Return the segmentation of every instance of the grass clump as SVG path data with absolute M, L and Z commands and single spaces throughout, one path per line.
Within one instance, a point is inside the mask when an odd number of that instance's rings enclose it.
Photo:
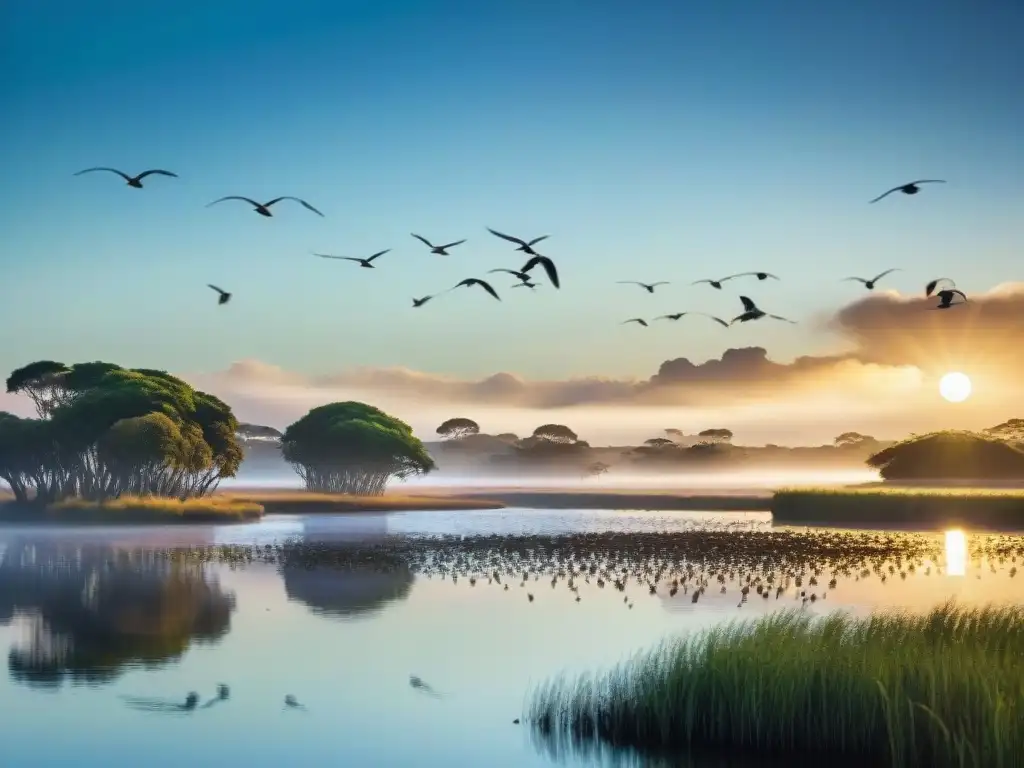
M 293 491 L 267 491 L 261 492 L 227 493 L 220 497 L 242 502 L 256 503 L 262 506 L 267 513 L 280 514 L 300 514 L 366 512 L 430 511 L 497 509 L 506 507 L 504 503 L 488 499 L 460 498 L 445 496 L 389 494 L 370 496 Z
M 1024 525 L 1024 489 L 1003 489 L 876 487 L 860 488 L 817 489 L 813 488 L 781 489 L 773 495 L 771 509 L 775 523 L 811 523 L 849 525 L 866 524 L 947 525 L 952 524 L 1018 527 Z
M 735 623 L 665 644 L 602 675 L 550 682 L 534 693 L 528 716 L 533 727 L 548 740 L 568 735 L 577 743 L 597 743 L 652 753 L 707 748 L 795 757 L 834 755 L 860 759 L 871 765 L 990 768 L 1018 767 L 1024 751 L 1024 611 L 1021 607 L 966 609 L 950 603 L 927 614 L 881 613 L 860 619 L 839 613 L 818 619 L 801 612 L 779 612 L 749 623 Z
M 6 504 L 2 517 L 19 522 L 103 523 L 237 522 L 256 519 L 263 515 L 265 509 L 258 503 L 219 497 L 192 498 L 183 500 L 176 498 L 123 496 L 119 498 L 96 502 L 78 498 L 66 499 L 40 508 L 30 505 Z

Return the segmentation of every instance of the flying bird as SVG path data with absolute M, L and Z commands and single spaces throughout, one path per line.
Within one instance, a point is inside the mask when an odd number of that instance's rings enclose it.
M 616 281 L 620 284 L 632 284 L 637 285 L 645 289 L 649 293 L 653 294 L 656 287 L 670 283 L 667 281 L 662 281 L 651 284 L 635 281 Z
M 519 288 L 523 287 L 528 288 L 535 291 L 539 284 L 526 280 L 516 284 L 512 285 L 511 288 Z
M 551 283 L 556 289 L 560 288 L 559 276 L 554 262 L 548 257 L 540 255 L 534 255 L 521 268 L 519 272 L 528 273 L 538 265 L 543 267 Z
M 677 321 L 688 314 L 692 314 L 704 316 L 727 328 L 730 324 L 716 316 L 701 312 L 687 312 L 682 312 L 674 313 L 656 317 L 655 320 L 660 319 L 665 319 L 673 321 Z
M 744 312 L 733 319 L 730 323 L 754 321 L 766 317 L 794 324 L 796 322 L 780 316 L 766 313 L 759 309 L 753 301 L 748 297 L 744 296 L 739 296 L 744 308 Z
M 925 296 L 926 298 L 931 296 L 940 283 L 948 283 L 951 288 L 955 288 L 955 282 L 949 278 L 941 277 L 932 280 L 925 285 Z
M 265 217 L 272 217 L 270 207 L 283 200 L 291 200 L 297 202 L 307 209 L 323 217 L 323 213 L 307 202 L 299 198 L 291 196 L 280 196 L 262 204 L 248 197 L 231 195 L 223 197 L 206 205 L 207 208 L 217 203 L 228 200 L 238 200 L 247 202 L 254 206 L 254 210 L 259 214 Z
M 633 318 L 622 322 L 622 324 L 626 324 L 635 322 L 641 326 L 646 327 L 650 327 L 647 321 L 641 318 Z
M 728 280 L 743 276 L 756 276 L 758 280 L 762 281 L 771 278 L 778 280 L 779 278 L 773 274 L 765 272 L 745 272 L 727 276 L 716 280 L 706 279 L 695 281 L 692 285 L 703 283 L 708 283 L 714 288 L 722 290 L 722 283 Z
M 372 262 L 379 257 L 389 252 L 392 249 L 387 249 L 376 253 L 366 259 L 355 257 L 339 256 L 317 253 L 312 254 L 321 258 L 347 260 L 359 263 L 362 268 L 376 268 Z
M 967 297 L 963 292 L 957 289 L 945 289 L 937 292 L 936 296 L 940 299 L 940 303 L 931 309 L 946 309 L 967 302 Z M 964 300 L 958 302 L 954 302 L 954 298 L 958 295 Z
M 212 284 L 208 284 L 208 287 L 215 291 L 219 294 L 218 305 L 223 305 L 229 302 L 232 296 L 232 294 Z
M 548 234 L 529 241 L 525 241 L 513 236 L 498 232 L 488 227 L 488 231 L 493 235 L 505 240 L 520 245 L 516 250 L 524 252 L 529 255 L 540 255 L 531 247 L 534 245 L 548 238 Z
M 523 283 L 530 282 L 530 276 L 527 272 L 501 268 L 489 270 L 488 273 L 507 273 L 514 276 Z
M 413 308 L 417 308 L 422 306 L 435 297 L 432 295 L 428 295 L 421 298 L 412 298 Z
M 920 190 L 919 185 L 925 183 L 946 183 L 945 180 L 933 179 L 922 179 L 894 187 L 869 202 L 876 203 L 890 194 L 898 191 L 908 195 L 916 195 Z
M 500 297 L 490 284 L 483 280 L 475 278 L 467 278 L 458 283 L 449 290 L 453 290 L 458 287 L 463 286 L 470 287 L 476 285 L 478 285 L 496 299 L 500 301 Z
M 419 240 L 431 249 L 431 253 L 441 255 L 450 255 L 446 250 L 450 248 L 466 242 L 465 239 L 439 246 L 435 246 L 425 238 L 412 232 L 410 235 Z
M 91 172 L 100 171 L 112 172 L 120 176 L 126 180 L 128 186 L 140 189 L 143 188 L 142 179 L 151 175 L 160 175 L 177 178 L 177 174 L 166 170 L 158 169 L 153 169 L 147 170 L 133 177 L 117 169 L 106 167 L 95 167 L 79 171 L 74 174 L 76 176 Z
M 870 279 L 852 276 L 843 279 L 844 281 L 848 281 L 852 280 L 861 282 L 869 290 L 873 290 L 877 282 L 883 277 L 895 271 L 902 271 L 898 268 L 891 268 L 881 273 Z

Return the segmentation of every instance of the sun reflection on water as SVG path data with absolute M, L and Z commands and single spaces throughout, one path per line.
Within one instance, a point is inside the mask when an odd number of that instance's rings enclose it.
M 964 576 L 966 572 L 967 558 L 967 541 L 963 530 L 953 529 L 945 532 L 945 545 L 946 571 L 949 576 Z

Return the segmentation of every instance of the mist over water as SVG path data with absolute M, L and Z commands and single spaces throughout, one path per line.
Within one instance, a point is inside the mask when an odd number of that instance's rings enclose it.
M 880 481 L 878 472 L 867 468 L 827 469 L 765 468 L 767 469 L 645 473 L 611 472 L 599 477 L 582 477 L 576 474 L 555 475 L 549 474 L 523 475 L 449 471 L 442 470 L 425 476 L 391 484 L 389 488 L 394 491 L 423 489 L 466 488 L 546 488 L 600 492 L 606 490 L 639 490 L 648 489 L 684 491 L 713 490 L 723 492 L 743 490 L 770 490 L 782 487 L 805 486 L 838 486 Z M 294 473 L 245 473 L 240 477 L 221 482 L 224 489 L 237 488 L 296 489 L 302 487 L 299 479 Z

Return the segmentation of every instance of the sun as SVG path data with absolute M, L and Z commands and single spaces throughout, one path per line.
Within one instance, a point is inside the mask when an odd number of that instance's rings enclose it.
M 956 403 L 962 402 L 969 398 L 972 392 L 972 384 L 970 378 L 965 374 L 961 372 L 950 372 L 941 377 L 939 384 L 939 390 L 940 394 L 946 401 Z

